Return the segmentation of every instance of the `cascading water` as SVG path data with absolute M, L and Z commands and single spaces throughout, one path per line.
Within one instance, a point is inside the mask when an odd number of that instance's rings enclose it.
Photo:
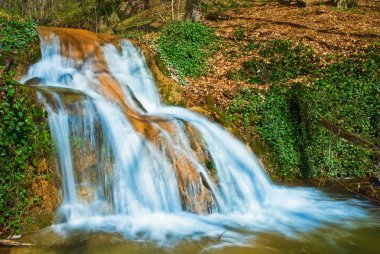
M 128 40 L 121 40 L 119 48 L 86 31 L 40 28 L 42 59 L 31 67 L 22 81 L 34 80 L 40 98 L 48 112 L 50 128 L 60 162 L 63 200 L 59 212 L 60 224 L 53 226 L 58 232 L 69 232 L 73 230 L 117 232 L 130 239 L 155 241 L 161 244 L 170 244 L 182 239 L 199 239 L 206 236 L 219 238 L 231 244 L 245 244 L 258 232 L 269 231 L 292 236 L 332 223 L 349 223 L 366 215 L 364 210 L 353 204 L 358 201 L 338 201 L 330 199 L 314 189 L 278 187 L 272 184 L 254 155 L 220 126 L 193 112 L 182 108 L 165 106 L 161 102 L 153 79 L 140 52 Z

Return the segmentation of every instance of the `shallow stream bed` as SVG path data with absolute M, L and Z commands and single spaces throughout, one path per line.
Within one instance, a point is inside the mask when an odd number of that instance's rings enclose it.
M 57 234 L 50 228 L 45 229 L 23 237 L 21 241 L 36 244 L 32 247 L 18 248 L 0 248 L 0 253 L 9 254 L 127 254 L 169 253 L 192 254 L 200 253 L 231 254 L 260 253 L 264 254 L 281 253 L 319 253 L 323 254 L 334 253 L 345 253 L 372 254 L 380 253 L 380 207 L 370 202 L 366 209 L 368 213 L 368 218 L 340 225 L 322 225 L 318 229 L 292 237 L 270 232 L 247 232 L 242 234 L 253 240 L 248 241 L 246 246 L 238 246 L 224 238 L 228 231 L 224 232 L 217 238 L 203 238 L 199 240 L 181 240 L 170 246 L 164 246 L 149 242 L 128 240 L 117 234 L 103 233 L 73 232 L 65 236 Z M 332 194 L 332 190 L 328 190 L 328 196 L 338 200 L 354 197 L 350 194 Z

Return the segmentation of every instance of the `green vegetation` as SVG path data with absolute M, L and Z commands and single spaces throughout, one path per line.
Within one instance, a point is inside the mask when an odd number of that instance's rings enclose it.
M 253 84 L 264 84 L 282 81 L 282 82 L 302 76 L 311 74 L 318 66 L 319 59 L 315 55 L 310 49 L 300 45 L 292 45 L 291 41 L 274 40 L 261 45 L 260 44 L 259 53 L 260 57 L 256 57 L 244 63 L 241 70 L 232 74 L 232 76 L 236 75 L 241 79 Z M 258 45 L 251 42 L 245 46 L 246 51 Z
M 117 4 L 121 1 L 107 0 L 98 1 L 92 0 L 83 0 L 81 1 L 68 1 L 66 4 L 62 5 L 55 3 L 57 5 L 55 9 L 50 13 L 46 13 L 45 17 L 51 15 L 51 19 L 52 19 L 49 23 L 53 25 L 87 29 L 95 31 L 99 31 L 101 18 L 105 23 L 109 23 L 110 16 L 109 18 L 108 15 L 116 10 Z
M 37 37 L 36 24 L 32 22 L 28 22 L 20 21 L 16 18 L 12 18 L 6 14 L 0 12 L 0 36 L 1 58 L 5 54 L 9 53 L 14 50 L 19 50 L 24 48 L 28 48 L 30 44 L 34 41 L 36 41 Z
M 40 175 L 37 168 L 40 160 L 46 156 L 50 149 L 50 140 L 44 113 L 40 106 L 36 105 L 36 99 L 34 95 L 13 79 L 15 74 L 16 62 L 23 62 L 21 58 L 29 58 L 29 53 L 34 50 L 32 45 L 37 42 L 37 37 L 36 26 L 33 22 L 25 21 L 21 19 L 7 16 L 6 14 L 0 14 L 0 69 L 1 73 L 0 78 L 0 226 L 0 236 L 18 232 L 21 224 L 20 220 L 28 209 L 39 204 L 39 197 L 32 196 L 31 186 L 34 179 Z
M 380 75 L 379 71 L 380 63 L 380 45 L 368 47 L 361 53 L 334 63 L 322 70 L 321 76 L 316 79 L 312 88 L 306 90 L 302 98 L 301 105 L 306 110 L 305 120 L 310 126 L 308 130 L 310 134 L 306 150 L 310 163 L 307 174 L 314 177 L 319 171 L 328 176 L 359 176 L 376 169 L 375 165 L 379 163 L 380 111 Z
M 84 0 L 80 1 L 70 0 L 61 1 L 49 0 L 41 0 L 37 3 L 34 1 L 22 1 L 2 0 L 2 3 L 0 7 L 0 11 L 4 11 L 14 16 L 21 16 L 21 17 L 36 21 L 40 25 L 44 25 L 68 27 L 88 29 L 91 30 L 98 31 L 104 23 L 110 23 L 112 14 L 116 15 L 117 10 L 122 1 L 120 0 L 104 0 L 100 1 L 94 0 Z
M 174 69 L 177 73 L 181 81 L 185 77 L 199 77 L 203 75 L 207 69 L 207 59 L 215 52 L 217 45 L 217 37 L 212 28 L 206 26 L 199 23 L 194 23 L 186 22 L 188 23 L 177 22 L 169 25 L 164 28 L 158 43 L 158 51 L 166 65 Z
M 268 156 L 269 161 L 265 160 L 270 163 L 269 168 L 277 175 L 285 177 L 293 177 L 299 175 L 300 161 L 300 157 L 296 142 L 296 134 L 293 126 L 292 117 L 289 106 L 290 104 L 288 93 L 288 87 L 276 86 L 266 93 L 256 89 L 244 89 L 239 97 L 234 100 L 229 110 L 231 120 L 238 126 L 243 126 L 242 133 L 256 132 L 256 136 L 267 142 L 271 149 L 272 155 Z M 253 130 L 248 127 L 255 126 Z
M 378 171 L 380 139 L 380 76 L 379 72 L 380 60 L 380 45 L 374 45 L 362 50 L 358 53 L 347 58 L 342 57 L 334 63 L 322 68 L 320 72 L 307 71 L 318 63 L 306 59 L 316 59 L 310 50 L 300 50 L 298 56 L 293 56 L 292 50 L 298 47 L 291 46 L 289 42 L 283 42 L 273 41 L 260 46 L 260 55 L 270 57 L 253 71 L 249 69 L 251 77 L 267 77 L 272 85 L 269 90 L 249 89 L 244 89 L 239 97 L 235 99 L 229 109 L 229 117 L 235 126 L 242 126 L 241 135 L 253 130 L 257 139 L 264 141 L 269 147 L 269 151 L 264 156 L 264 160 L 273 171 L 272 173 L 282 178 L 289 178 L 299 175 L 306 177 L 327 176 L 360 176 Z M 308 74 L 306 83 L 296 83 L 284 84 L 288 79 L 297 77 Z M 288 51 L 290 56 L 283 65 L 280 61 L 276 62 L 283 54 L 278 54 L 283 50 Z M 277 75 L 272 75 L 272 66 L 274 62 L 282 64 L 277 64 Z M 250 78 L 250 82 L 260 84 L 264 80 L 260 78 Z M 243 65 L 241 72 L 246 73 L 248 65 Z M 297 61 L 297 65 L 287 63 Z M 250 144 L 255 146 L 253 139 Z

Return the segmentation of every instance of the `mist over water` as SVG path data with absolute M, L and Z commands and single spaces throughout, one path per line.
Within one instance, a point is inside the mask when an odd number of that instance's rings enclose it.
M 292 188 L 278 187 L 271 182 L 255 155 L 219 125 L 211 122 L 201 115 L 183 108 L 166 106 L 161 101 L 154 81 L 141 52 L 126 40 L 121 40 L 119 49 L 111 44 L 94 45 L 100 53 L 88 52 L 79 46 L 63 44 L 59 35 L 51 34 L 49 39 L 41 38 L 42 59 L 31 67 L 22 82 L 35 78 L 40 78 L 38 95 L 48 113 L 51 132 L 59 162 L 62 185 L 62 203 L 58 212 L 58 224 L 51 226 L 55 231 L 64 234 L 77 231 L 118 233 L 127 239 L 154 242 L 165 246 L 178 244 L 183 240 L 199 240 L 209 237 L 219 239 L 218 245 L 249 245 L 258 233 L 271 232 L 295 239 L 304 233 L 334 225 L 344 228 L 356 228 L 357 222 L 368 217 L 365 207 L 369 205 L 360 200 L 335 200 L 312 188 Z M 70 51 L 84 51 L 85 58 L 71 58 Z

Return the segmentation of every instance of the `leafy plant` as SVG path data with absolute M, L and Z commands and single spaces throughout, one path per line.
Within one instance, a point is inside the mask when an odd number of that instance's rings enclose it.
M 278 40 L 273 40 L 262 45 L 259 50 L 260 58 L 255 57 L 244 63 L 240 73 L 249 83 L 253 83 L 264 84 L 287 80 L 310 74 L 317 68 L 319 59 L 315 55 L 313 51 L 301 45 L 293 45 L 290 41 Z M 255 49 L 256 44 L 250 43 L 244 49 Z
M 243 133 L 251 126 L 255 126 L 255 130 L 261 138 L 265 140 L 272 149 L 271 160 L 268 165 L 275 174 L 286 178 L 290 178 L 295 176 L 300 175 L 299 171 L 301 163 L 298 149 L 296 143 L 296 133 L 293 127 L 292 119 L 292 115 L 289 109 L 290 99 L 288 95 L 288 88 L 283 86 L 276 86 L 266 93 L 256 89 L 245 89 L 241 92 L 241 96 L 236 99 L 230 108 L 230 114 L 235 115 L 238 119 L 232 119 L 244 127 Z
M 192 23 L 188 22 L 186 23 L 176 22 L 178 23 L 173 23 L 167 26 L 163 29 L 159 40 L 157 49 L 165 63 L 172 68 L 174 68 L 181 79 L 188 77 L 199 77 L 203 75 L 207 68 L 207 60 L 215 51 L 217 44 L 217 37 L 215 34 L 213 29 L 199 23 Z
M 33 41 L 36 41 L 37 36 L 36 25 L 34 22 L 26 21 L 16 18 L 12 18 L 4 13 L 0 13 L 0 58 L 5 52 L 9 52 L 15 50 L 19 50 L 24 48 L 28 48 Z
M 332 176 L 355 176 L 374 173 L 379 170 L 377 163 L 378 157 L 380 130 L 380 76 L 379 72 L 380 62 L 380 47 L 375 45 L 365 49 L 360 53 L 349 58 L 345 58 L 326 67 L 315 81 L 312 87 L 306 89 L 301 98 L 303 104 L 308 110 L 307 120 L 309 124 L 309 144 L 305 147 L 310 163 L 308 175 L 313 176 L 320 174 Z
M 305 177 L 328 176 L 361 176 L 365 174 L 375 174 L 379 172 L 380 122 L 380 76 L 379 72 L 380 62 L 380 46 L 375 44 L 348 58 L 343 57 L 318 72 L 310 72 L 308 76 L 311 84 L 296 83 L 285 85 L 279 83 L 287 80 L 285 75 L 267 90 L 260 90 L 251 88 L 242 90 L 240 96 L 234 99 L 229 109 L 230 122 L 237 126 L 242 126 L 241 135 L 248 135 L 254 131 L 256 139 L 262 139 L 270 148 L 265 157 L 265 162 L 269 168 L 275 169 L 271 172 L 282 178 L 287 178 L 301 175 Z M 265 51 L 261 50 L 263 56 L 273 56 L 274 49 L 265 47 Z M 251 145 L 256 146 L 256 141 L 251 139 Z M 290 47 L 283 43 L 283 50 Z
M 19 232 L 22 219 L 27 208 L 38 204 L 38 197 L 33 197 L 30 190 L 32 182 L 39 174 L 37 169 L 39 161 L 47 155 L 50 149 L 50 140 L 45 119 L 45 114 L 42 108 L 36 104 L 36 98 L 25 88 L 17 82 L 13 80 L 15 69 L 15 65 L 11 64 L 9 71 L 4 71 L 0 77 L 0 226 L 0 235 Z M 18 59 L 27 56 L 32 47 L 33 43 L 37 42 L 37 36 L 36 25 L 32 22 L 13 17 L 13 18 L 0 14 L 0 44 L 2 48 L 0 56 L 0 67 L 8 61 L 10 56 L 14 57 Z

